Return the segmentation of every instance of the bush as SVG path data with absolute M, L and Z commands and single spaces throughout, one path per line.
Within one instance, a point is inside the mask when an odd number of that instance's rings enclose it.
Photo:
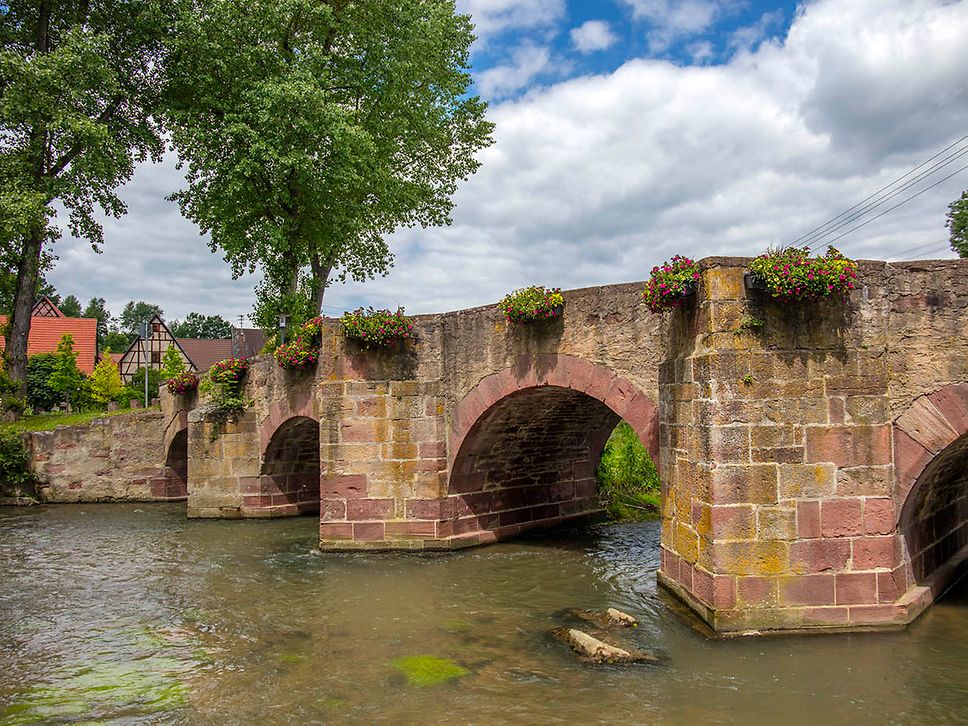
M 554 319 L 561 315 L 564 304 L 564 300 L 559 288 L 548 289 L 542 286 L 533 286 L 514 291 L 503 298 L 498 307 L 508 322 L 520 323 L 532 321 Z
M 375 347 L 388 347 L 399 341 L 411 340 L 414 336 L 412 320 L 404 314 L 403 308 L 398 308 L 397 313 L 392 313 L 388 310 L 375 310 L 371 307 L 365 310 L 361 307 L 355 311 L 344 313 L 340 320 L 345 337 L 358 342 L 366 348 Z
M 169 344 L 162 359 L 161 377 L 165 379 L 172 379 L 185 371 L 186 369 L 183 359 L 173 344 Z
M 98 363 L 88 380 L 90 397 L 95 404 L 102 407 L 117 396 L 123 389 L 122 381 L 117 366 L 109 356 L 105 355 Z
M 50 386 L 50 378 L 53 373 L 57 357 L 51 353 L 41 353 L 29 357 L 27 368 L 27 405 L 35 411 L 47 411 L 51 410 L 64 401 L 63 397 Z
M 597 472 L 600 499 L 603 507 L 612 519 L 645 519 L 653 517 L 659 513 L 660 485 L 657 469 L 650 456 L 634 431 L 626 422 L 621 421 L 606 442 Z
M 147 369 L 148 381 L 148 400 L 145 400 L 144 390 L 145 370 L 143 367 L 137 369 L 130 380 L 127 385 L 135 394 L 133 398 L 141 401 L 143 405 L 147 407 L 150 403 L 151 399 L 157 396 L 161 385 L 165 382 L 160 370 L 151 368 Z
M 854 288 L 857 277 L 855 262 L 842 254 L 832 246 L 823 257 L 812 257 L 809 248 L 788 247 L 768 251 L 755 259 L 750 266 L 750 272 L 762 281 L 770 295 L 775 299 L 785 302 L 813 301 L 836 296 L 845 300 Z
M 84 376 L 78 368 L 76 363 L 77 355 L 74 351 L 74 343 L 73 336 L 69 333 L 65 333 L 58 344 L 54 359 L 53 369 L 48 382 L 51 388 L 61 396 L 61 400 L 67 401 L 76 406 L 81 405 L 86 396 Z
M 643 297 L 651 312 L 658 313 L 670 309 L 681 307 L 686 296 L 694 290 L 700 278 L 699 267 L 693 260 L 676 254 L 670 261 L 666 261 L 662 265 L 653 267 Z
M 36 479 L 30 468 L 30 458 L 21 434 L 12 432 L 1 432 L 0 437 L 0 492 L 4 496 L 14 497 L 29 496 L 36 496 Z

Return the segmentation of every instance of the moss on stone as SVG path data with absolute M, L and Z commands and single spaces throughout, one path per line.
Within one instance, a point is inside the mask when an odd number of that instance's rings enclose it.
M 469 671 L 451 660 L 425 655 L 398 658 L 392 662 L 393 667 L 404 675 L 409 685 L 419 687 L 438 685 L 467 675 Z

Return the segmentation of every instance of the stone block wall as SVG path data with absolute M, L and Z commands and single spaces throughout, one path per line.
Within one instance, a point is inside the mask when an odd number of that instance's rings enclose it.
M 148 410 L 96 419 L 87 424 L 58 427 L 52 431 L 32 432 L 26 436 L 34 472 L 42 482 L 39 491 L 42 501 L 53 503 L 115 501 L 178 501 L 186 498 L 185 481 L 177 467 L 170 466 L 169 451 L 165 443 L 166 415 L 159 411 Z
M 966 376 L 963 364 L 946 364 L 927 376 L 911 377 L 904 373 L 928 352 L 895 336 L 898 308 L 907 327 L 931 327 L 932 310 L 926 298 L 939 282 L 912 281 L 912 271 L 879 263 L 863 265 L 864 286 L 846 306 L 835 302 L 789 308 L 745 291 L 742 261 L 709 260 L 703 275 L 702 295 L 695 309 L 683 311 L 696 332 L 660 370 L 661 427 L 660 442 L 664 491 L 661 582 L 685 600 L 718 631 L 869 626 L 910 621 L 930 600 L 918 583 L 898 520 L 907 492 L 899 491 L 895 476 L 894 413 L 920 391 Z M 956 498 L 933 515 L 948 523 L 947 536 L 923 545 L 937 560 L 949 558 L 964 542 L 962 502 Z M 950 333 L 965 328 L 949 311 L 942 326 L 949 334 L 942 360 L 968 353 L 965 342 Z M 916 303 L 898 293 L 897 282 L 905 271 L 903 288 L 922 290 Z M 751 317 L 763 322 L 762 328 L 745 324 Z M 922 520 L 921 532 L 937 529 Z M 964 294 L 964 283 L 950 288 Z

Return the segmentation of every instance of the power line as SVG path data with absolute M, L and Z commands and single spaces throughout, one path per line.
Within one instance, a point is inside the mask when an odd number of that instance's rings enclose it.
M 879 195 L 883 192 L 894 187 L 897 183 L 901 181 L 936 159 L 943 154 L 968 139 L 968 135 L 965 135 L 906 173 L 859 202 L 835 217 L 809 231 L 792 242 L 791 244 L 795 245 L 802 241 L 807 239 L 816 233 L 824 229 L 831 224 L 836 222 Z
M 956 171 L 904 200 L 882 212 L 833 239 L 828 244 L 835 242 L 853 232 L 882 217 L 890 212 L 920 196 L 930 190 L 967 169 L 967 164 Z
M 902 259 L 907 255 L 915 254 L 922 255 L 941 251 L 949 248 L 949 241 L 935 241 L 933 242 L 921 245 L 898 252 L 893 255 L 896 259 Z
M 816 246 L 825 238 L 863 217 L 867 214 L 931 177 L 945 167 L 968 154 L 968 145 L 935 164 L 914 178 L 886 194 L 882 195 L 841 220 L 835 224 L 827 223 L 828 229 L 818 234 L 809 236 L 806 246 L 811 247 Z

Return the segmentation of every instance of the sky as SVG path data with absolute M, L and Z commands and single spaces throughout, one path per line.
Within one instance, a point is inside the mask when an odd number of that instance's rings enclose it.
M 366 282 L 335 285 L 327 291 L 324 313 L 332 316 L 364 304 L 423 314 L 493 303 L 513 289 L 534 284 L 565 289 L 646 279 L 652 266 L 674 256 L 751 255 L 798 240 L 968 134 L 968 0 L 807 0 L 799 2 L 715 0 L 457 0 L 459 10 L 471 14 L 478 37 L 470 54 L 475 89 L 488 103 L 496 143 L 480 153 L 481 169 L 458 189 L 450 227 L 399 230 L 389 238 L 396 264 L 388 276 Z M 157 303 L 170 321 L 192 311 L 221 315 L 235 323 L 251 311 L 257 277 L 232 278 L 228 267 L 166 196 L 184 184 L 170 154 L 162 164 L 142 164 L 121 192 L 129 211 L 121 220 L 106 219 L 103 254 L 66 234 L 54 247 L 59 259 L 49 277 L 62 295 L 103 297 L 116 315 L 129 299 Z M 851 257 L 869 259 L 953 258 L 947 244 L 945 209 L 968 185 L 965 156 L 817 243 L 819 252 L 830 241 Z M 951 174 L 955 175 L 860 228 L 849 230 Z

